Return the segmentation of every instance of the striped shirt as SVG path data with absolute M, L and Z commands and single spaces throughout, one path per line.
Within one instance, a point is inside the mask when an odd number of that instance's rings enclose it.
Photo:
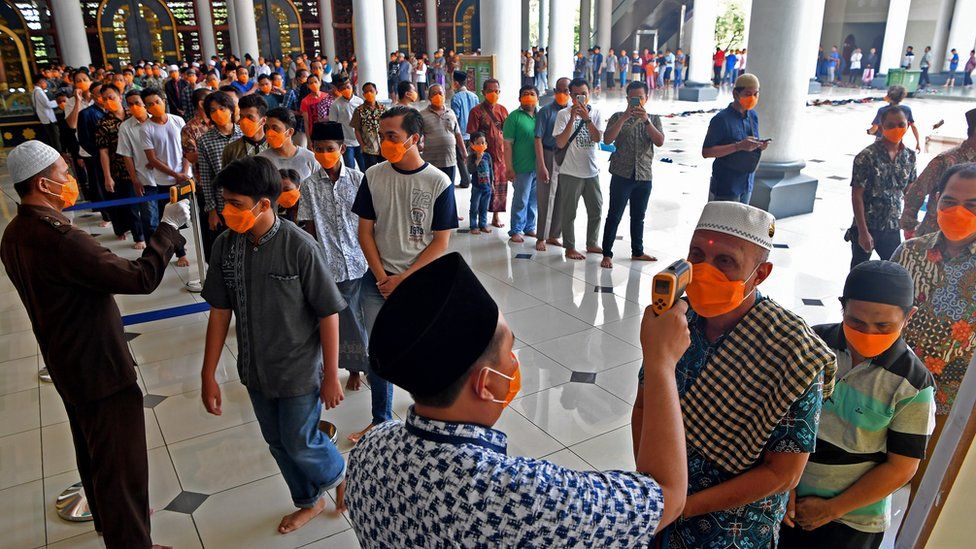
M 923 459 L 929 435 L 933 432 L 935 417 L 933 376 L 901 339 L 879 356 L 853 366 L 841 324 L 815 326 L 815 331 L 836 354 L 838 366 L 838 380 L 833 394 L 824 401 L 815 451 L 810 457 L 797 489 L 797 497 L 810 496 L 833 498 L 847 489 L 874 467 L 886 461 L 889 453 Z M 883 532 L 890 524 L 891 495 L 850 512 L 837 521 L 862 532 Z

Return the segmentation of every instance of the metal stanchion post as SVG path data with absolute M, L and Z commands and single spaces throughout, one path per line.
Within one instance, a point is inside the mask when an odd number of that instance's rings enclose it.
M 198 293 L 202 292 L 204 279 L 206 275 L 205 256 L 203 248 L 199 213 L 197 205 L 197 198 L 195 190 L 196 186 L 194 182 L 194 190 L 191 194 L 190 200 L 192 225 L 191 229 L 193 233 L 195 247 L 199 279 L 188 281 L 186 285 L 187 290 L 194 293 Z
M 81 482 L 77 482 L 66 489 L 56 498 L 56 509 L 58 516 L 64 520 L 72 522 L 83 522 L 92 521 L 93 519 L 83 487 Z

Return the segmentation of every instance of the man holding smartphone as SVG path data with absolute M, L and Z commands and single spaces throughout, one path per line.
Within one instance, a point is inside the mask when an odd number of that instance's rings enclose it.
M 702 149 L 703 158 L 714 158 L 708 201 L 733 201 L 749 204 L 752 193 L 755 172 L 762 151 L 766 149 L 770 140 L 760 139 L 758 117 L 754 110 L 759 98 L 760 83 L 757 76 L 747 73 L 736 78 L 733 90 L 733 101 L 711 119 Z

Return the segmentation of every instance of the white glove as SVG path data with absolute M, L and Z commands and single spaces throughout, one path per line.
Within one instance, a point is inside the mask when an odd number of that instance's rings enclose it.
M 160 220 L 162 223 L 166 223 L 178 230 L 185 225 L 187 225 L 190 218 L 190 206 L 187 198 L 174 203 L 167 203 Z

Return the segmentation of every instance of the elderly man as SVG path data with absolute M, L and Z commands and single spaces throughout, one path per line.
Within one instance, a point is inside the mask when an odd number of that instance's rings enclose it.
M 514 336 L 497 306 L 458 252 L 437 259 L 404 280 L 379 313 L 370 340 L 370 362 L 377 374 L 408 391 L 414 402 L 404 422 L 392 421 L 376 427 L 362 439 L 349 456 L 347 505 L 360 544 L 365 548 L 462 546 L 467 547 L 647 547 L 657 531 L 680 515 L 686 493 L 685 451 L 673 367 L 689 342 L 683 302 L 660 317 L 645 315 L 641 337 L 648 380 L 641 447 L 637 453 L 636 471 L 575 471 L 545 461 L 507 455 L 506 435 L 492 428 L 520 390 L 520 365 L 512 349 Z
M 938 203 L 938 195 L 935 190 L 947 169 L 955 165 L 970 162 L 976 162 L 976 108 L 965 113 L 968 127 L 967 138 L 963 143 L 939 154 L 933 158 L 914 182 L 910 183 L 904 192 L 904 206 L 900 220 L 901 227 L 905 232 L 906 239 L 924 235 L 938 231 L 937 209 L 930 206 Z M 927 196 L 929 206 L 921 223 L 918 222 L 918 213 Z
M 59 153 L 46 144 L 31 140 L 10 151 L 6 166 L 22 203 L 4 232 L 0 249 L 3 264 L 27 311 L 43 358 L 66 411 L 75 447 L 76 463 L 94 521 L 95 530 L 103 535 L 107 548 L 147 548 L 151 546 L 148 489 L 148 464 L 142 392 L 137 383 L 133 360 L 124 337 L 121 315 L 112 294 L 149 294 L 160 284 L 171 256 L 185 241 L 178 230 L 190 218 L 188 201 L 167 204 L 158 227 L 138 261 L 125 260 L 100 245 L 88 231 L 73 225 L 61 210 L 73 205 L 79 194 L 77 183 Z
M 459 122 L 453 110 L 446 106 L 445 96 L 443 86 L 434 84 L 429 87 L 428 92 L 430 104 L 424 109 L 420 111 L 424 122 L 424 147 L 422 153 L 422 158 L 444 172 L 453 183 L 454 178 L 458 164 L 457 156 L 460 151 L 462 163 L 467 159 L 467 155 Z
M 976 346 L 976 300 L 974 294 L 976 275 L 976 163 L 959 164 L 948 170 L 935 190 L 939 198 L 936 215 L 939 230 L 905 242 L 892 254 L 892 260 L 904 266 L 913 277 L 918 310 L 907 326 L 904 336 L 906 342 L 934 375 L 936 384 L 936 426 L 927 450 L 930 455 L 943 429 Z M 915 494 L 928 462 L 927 457 L 922 463 L 912 485 Z
M 687 291 L 689 301 L 688 320 L 692 344 L 677 363 L 676 374 L 686 435 L 689 494 L 682 518 L 664 532 L 663 547 L 774 547 L 779 525 L 785 513 L 789 491 L 796 486 L 815 442 L 822 397 L 830 394 L 836 365 L 834 355 L 800 317 L 756 291 L 773 270 L 768 258 L 774 232 L 774 216 L 757 208 L 736 202 L 713 202 L 706 204 L 692 238 L 688 259 L 692 263 L 693 277 Z M 640 378 L 632 423 L 635 448 L 644 448 L 643 425 L 648 415 L 646 393 L 654 386 Z

